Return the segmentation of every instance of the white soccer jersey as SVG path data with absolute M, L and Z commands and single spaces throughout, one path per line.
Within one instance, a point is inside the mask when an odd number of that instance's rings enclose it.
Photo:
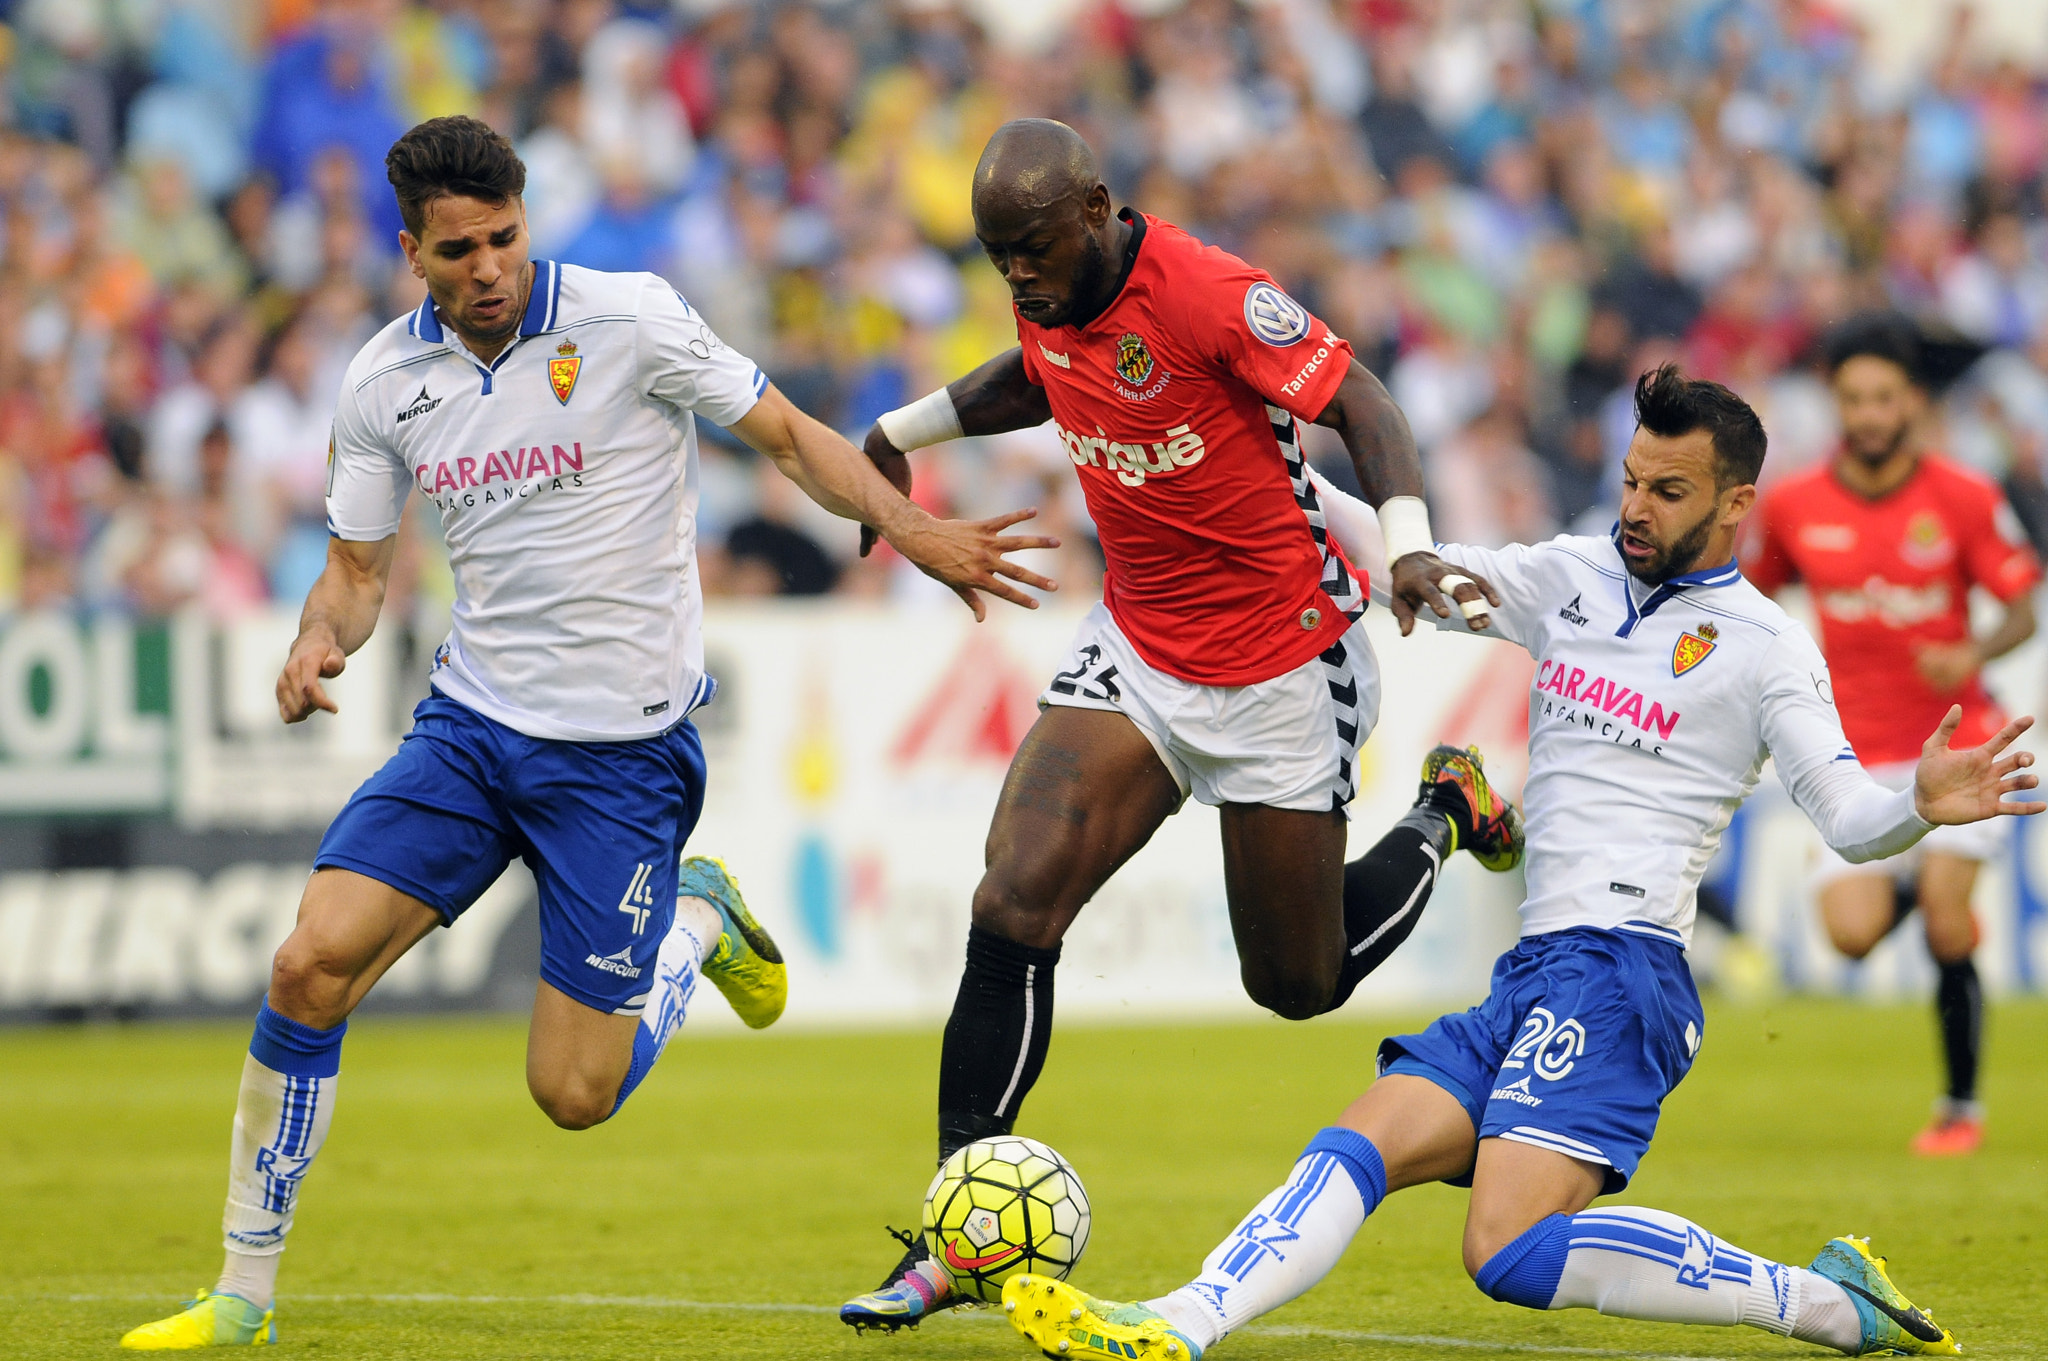
M 1766 759 L 1832 849 L 1854 862 L 1905 851 L 1931 828 L 1914 810 L 1912 789 L 1887 790 L 1865 773 L 1843 734 L 1825 661 L 1807 630 L 1743 579 L 1733 563 L 1680 576 L 1653 588 L 1631 578 L 1612 538 L 1561 536 L 1544 543 L 1491 549 L 1439 544 L 1438 554 L 1487 578 L 1503 600 L 1484 636 L 1521 644 L 1537 662 L 1529 704 L 1529 760 L 1523 802 L 1527 833 L 1523 935 L 1583 926 L 1630 930 L 1689 945 L 1697 885 L 1736 807 L 1753 790 Z M 1375 561 L 1384 557 L 1374 511 L 1316 476 L 1330 531 L 1347 553 Z M 1417 617 L 1454 631 L 1470 631 L 1455 607 L 1447 621 L 1424 609 Z
M 710 695 L 701 645 L 702 598 L 694 554 L 699 465 L 693 412 L 728 426 L 753 409 L 768 381 L 753 362 L 728 348 L 669 284 L 651 273 L 617 274 L 539 260 L 517 340 L 486 366 L 442 326 L 431 300 L 384 328 L 355 356 L 336 411 L 327 493 L 330 534 L 347 541 L 378 541 L 396 532 L 406 495 L 415 488 L 439 507 L 456 583 L 452 631 L 436 656 L 430 682 L 439 692 L 532 737 L 585 741 L 633 739 L 663 732 Z
M 1904 851 L 1930 827 L 1914 810 L 1911 790 L 1887 791 L 1864 772 L 1843 735 L 1824 659 L 1806 629 L 1743 579 L 1734 564 L 1688 573 L 1651 588 L 1630 576 L 1612 539 L 1560 536 L 1548 542 L 1493 550 L 1442 544 L 1440 556 L 1484 575 L 1503 598 L 1489 631 L 1524 647 L 1537 662 L 1529 705 L 1529 771 L 1524 791 L 1527 845 L 1523 935 L 1586 926 L 1638 931 L 1689 944 L 1697 886 L 1735 809 L 1754 788 L 1766 758 L 1830 845 L 1853 861 Z

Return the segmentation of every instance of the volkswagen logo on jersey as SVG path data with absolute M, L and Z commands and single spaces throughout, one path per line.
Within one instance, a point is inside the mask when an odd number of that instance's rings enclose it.
M 1118 340 L 1115 366 L 1118 373 L 1130 384 L 1137 386 L 1144 384 L 1154 371 L 1154 360 L 1142 337 L 1134 333 L 1124 333 Z
M 1312 320 L 1307 310 L 1272 283 L 1258 282 L 1249 289 L 1244 299 L 1244 313 L 1247 324 L 1256 337 L 1274 347 L 1291 346 L 1308 336 Z

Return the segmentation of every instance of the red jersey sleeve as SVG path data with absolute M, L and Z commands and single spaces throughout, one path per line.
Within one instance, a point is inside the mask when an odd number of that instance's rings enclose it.
M 1964 563 L 1969 579 L 2006 603 L 2032 589 L 2041 580 L 2042 570 L 2017 518 L 2004 497 L 1995 488 L 1985 487 L 1965 544 Z
M 1798 574 L 1785 547 L 1784 498 L 1776 493 L 1762 496 L 1742 536 L 1741 570 L 1744 576 L 1764 595 L 1773 595 L 1795 580 Z
M 1039 362 L 1034 352 L 1037 347 L 1037 342 L 1034 337 L 1024 334 L 1023 324 L 1019 324 L 1020 353 L 1025 377 L 1031 384 L 1042 388 L 1045 384 L 1039 368 Z
M 1202 271 L 1183 295 L 1186 304 L 1185 331 L 1202 355 L 1255 390 L 1269 402 L 1306 421 L 1313 421 L 1329 404 L 1347 374 L 1353 354 L 1351 346 L 1279 287 L 1270 275 L 1220 251 L 1204 251 L 1220 258 L 1223 267 Z

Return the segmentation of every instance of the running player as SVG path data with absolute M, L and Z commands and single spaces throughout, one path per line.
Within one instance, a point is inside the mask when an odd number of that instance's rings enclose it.
M 1421 470 L 1405 418 L 1347 345 L 1260 271 L 1158 219 L 1113 207 L 1087 143 L 1062 123 L 1024 119 L 999 128 L 975 170 L 972 202 L 978 239 L 1012 290 L 1020 346 L 876 424 L 867 451 L 901 488 L 910 485 L 905 451 L 951 438 L 1053 424 L 1080 476 L 1107 562 L 1103 599 L 1082 623 L 1071 657 L 1040 698 L 1042 713 L 1013 760 L 988 837 L 986 872 L 974 896 L 964 975 L 945 1031 L 939 1085 L 939 1154 L 1011 1129 L 1047 1055 L 1059 943 L 1078 911 L 1188 796 L 1220 807 L 1228 905 L 1247 993 L 1283 1017 L 1305 1018 L 1333 1010 L 1411 931 L 1445 857 L 1461 846 L 1498 870 L 1520 856 L 1517 816 L 1487 785 L 1476 754 L 1445 747 L 1428 757 L 1419 805 L 1360 861 L 1343 863 L 1357 751 L 1377 718 L 1380 680 L 1360 617 L 1366 604 L 1359 578 L 1328 536 L 1300 446 L 1303 419 L 1337 429 L 1386 524 L 1393 607 L 1406 632 L 1418 607 L 1448 615 L 1447 592 L 1484 628 L 1484 583 L 1436 558 L 1421 499 Z M 947 1273 L 916 1238 L 901 1234 L 906 1252 L 880 1288 L 845 1304 L 840 1317 L 856 1327 L 901 1327 L 954 1302 Z
M 1570 537 L 1494 551 L 1445 544 L 1449 562 L 1486 572 L 1499 591 L 1498 632 L 1537 659 L 1529 706 L 1528 861 L 1522 940 L 1497 962 L 1486 1001 L 1380 1045 L 1378 1081 L 1308 1145 L 1286 1183 L 1263 1200 L 1181 1289 L 1143 1304 L 1114 1304 L 1038 1276 L 1013 1277 L 1003 1293 L 1014 1326 L 1049 1356 L 1194 1361 L 1232 1330 L 1298 1296 L 1327 1274 L 1386 1193 L 1437 1179 L 1472 1187 L 1462 1249 L 1466 1270 L 1491 1298 L 1538 1309 L 1587 1308 L 1639 1320 L 1753 1326 L 1848 1352 L 1956 1353 L 1953 1338 L 1901 1295 L 1864 1239 L 1833 1238 L 1807 1270 L 1765 1260 L 1667 1211 L 1588 1204 L 1624 1189 L 1648 1147 L 1662 1101 L 1688 1071 L 1703 1039 L 1703 1017 L 1685 960 L 1697 882 L 1730 818 L 1768 759 L 1831 846 L 1856 862 L 1899 853 L 1931 828 L 2047 809 L 2001 796 L 2037 786 L 2028 752 L 2002 753 L 2031 720 L 2009 723 L 1980 747 L 1950 748 L 1961 710 L 1952 707 L 1924 745 L 1911 787 L 1892 792 L 1867 776 L 1848 747 L 1829 692 L 1827 665 L 1806 631 L 1740 575 L 1733 550 L 1766 448 L 1762 423 L 1734 393 L 1664 367 L 1639 378 L 1618 523 L 1611 538 Z M 1333 533 L 1355 535 L 1364 507 L 1330 496 Z
M 243 1072 L 234 1120 L 223 1276 L 182 1312 L 129 1332 L 123 1346 L 156 1349 L 274 1342 L 274 1284 L 299 1185 L 329 1129 L 346 1018 L 385 970 L 434 927 L 451 923 L 519 856 L 538 879 L 543 958 L 528 1042 L 527 1081 L 537 1104 L 562 1128 L 585 1129 L 616 1112 L 681 1024 L 700 972 L 757 1028 L 779 1016 L 787 990 L 781 958 L 716 860 L 677 861 L 704 801 L 705 758 L 688 714 L 714 692 L 703 667 L 694 543 L 697 484 L 696 416 L 715 421 L 770 458 L 828 510 L 875 525 L 912 561 L 958 590 L 1031 603 L 1001 578 L 1043 582 L 1001 555 L 1053 540 L 999 534 L 1018 515 L 972 524 L 935 521 L 892 489 L 859 451 L 790 404 L 752 362 L 730 350 L 662 279 L 529 261 L 521 164 L 507 141 L 479 121 L 455 116 L 419 124 L 393 146 L 386 161 L 405 226 L 399 242 L 430 297 L 368 342 L 348 370 L 336 415 L 327 494 L 332 548 L 276 688 L 287 724 L 336 707 L 321 686 L 370 635 L 379 614 L 403 505 L 415 487 L 441 510 L 456 586 L 452 628 L 400 751 L 354 795 L 325 835 L 292 933 L 279 949 Z
M 1812 595 L 1846 733 L 1879 782 L 1900 789 L 1911 780 L 1916 738 L 1953 702 L 1964 709 L 1959 741 L 1982 742 L 2006 720 L 1980 679 L 1980 666 L 2025 642 L 2036 629 L 2031 592 L 2042 574 L 2014 515 L 1992 483 L 1920 447 L 1926 400 L 1918 381 L 1918 335 L 1905 317 L 1882 314 L 1853 319 L 1829 338 L 1828 360 L 1843 433 L 1842 450 L 1832 462 L 1787 479 L 1763 497 L 1744 559 L 1744 574 L 1767 595 L 1802 580 Z M 1834 946 L 1852 959 L 1863 959 L 1917 904 L 1938 975 L 1936 1013 L 1948 1077 L 1947 1094 L 1911 1147 L 1926 1157 L 1974 1152 L 1982 1140 L 1983 1110 L 1975 1098 L 1983 1032 L 1983 996 L 1972 956 L 1978 936 L 1969 901 L 1980 863 L 1998 853 L 2000 826 L 1988 823 L 1935 829 L 1913 853 L 1880 867 L 1855 867 L 1827 850 L 1817 880 L 1822 918 Z M 1982 639 L 1970 636 L 1971 587 L 1982 588 L 2005 605 L 2003 617 Z

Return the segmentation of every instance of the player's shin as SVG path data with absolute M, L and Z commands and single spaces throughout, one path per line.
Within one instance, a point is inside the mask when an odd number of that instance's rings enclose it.
M 652 1069 L 673 1036 L 682 1028 L 705 961 L 718 943 L 722 925 L 717 909 L 699 897 L 678 898 L 673 922 L 656 955 L 654 986 L 635 1033 L 631 1064 L 607 1118 L 611 1118 Z
M 1445 857 L 1455 848 L 1455 833 L 1447 814 L 1430 804 L 1415 806 L 1359 860 L 1346 864 L 1344 878 L 1344 924 L 1347 950 L 1328 1010 L 1335 1011 L 1347 1001 L 1357 986 L 1409 937 L 1434 889 Z
M 279 1261 L 292 1220 L 300 1182 L 320 1149 L 331 1121 L 338 1077 L 339 1053 L 347 1023 L 323 1031 L 291 1021 L 266 1005 L 260 1010 L 241 1081 L 233 1127 L 229 1189 L 223 1222 L 226 1258 L 216 1292 L 235 1295 L 267 1310 L 272 1304 Z
M 1039 1076 L 1048 1050 L 1053 1011 L 1054 971 L 1061 951 L 1058 944 L 1047 950 L 1020 944 L 973 924 L 970 928 L 963 977 L 944 1033 L 939 1089 L 939 1154 L 941 1161 L 966 1143 L 1011 1131 L 1022 1103 Z
M 1269 1194 L 1207 1258 L 1197 1279 L 1148 1305 L 1205 1350 L 1238 1327 L 1298 1297 L 1332 1271 L 1365 1219 L 1385 1196 L 1385 1168 L 1378 1150 L 1367 1137 L 1342 1127 L 1321 1130 L 1304 1150 L 1286 1183 Z
M 1967 956 L 1956 962 L 1939 964 L 1936 1008 L 1948 1074 L 1948 1101 L 1951 1114 L 1968 1112 L 1975 1102 L 1983 1029 L 1983 994 L 1973 959 Z
M 1846 1351 L 1857 1349 L 1862 1332 L 1855 1309 L 1839 1285 L 1806 1269 L 1773 1262 L 1734 1247 L 1675 1214 L 1631 1207 L 1603 1207 L 1573 1215 L 1551 1214 L 1497 1252 L 1477 1273 L 1474 1283 L 1493 1299 L 1537 1309 L 1592 1308 L 1605 1315 L 1651 1321 L 1732 1326 L 1740 1324 Z

